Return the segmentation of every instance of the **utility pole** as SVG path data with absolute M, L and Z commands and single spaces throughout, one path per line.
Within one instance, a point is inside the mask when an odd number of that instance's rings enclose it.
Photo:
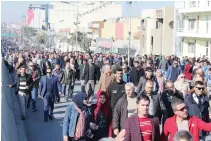
M 78 17 L 79 17 L 79 12 L 78 5 L 76 6 L 77 10 L 76 17 L 76 22 L 73 23 L 76 25 L 76 32 L 75 30 L 76 34 L 75 32 L 76 36 L 76 40 L 75 38 L 76 42 L 76 49 L 75 50 L 77 51 L 78 40 L 77 42 L 78 35 L 78 24 L 80 24 Z
M 130 68 L 130 55 L 131 41 L 131 11 L 132 1 L 129 1 L 128 3 L 130 8 L 129 11 L 129 39 L 128 52 L 128 65 Z

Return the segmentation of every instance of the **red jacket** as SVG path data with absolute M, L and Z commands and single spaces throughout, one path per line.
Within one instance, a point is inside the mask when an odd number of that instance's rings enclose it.
M 199 141 L 199 131 L 201 130 L 209 132 L 211 131 L 211 123 L 208 123 L 204 122 L 197 117 L 193 116 L 191 117 L 189 117 L 188 121 L 189 131 L 193 137 L 193 141 Z M 172 141 L 174 136 L 178 129 L 177 128 L 176 119 L 176 115 L 175 115 L 172 117 L 167 119 L 164 125 L 164 129 L 162 134 L 161 137 L 161 141 L 167 141 Z M 169 140 L 168 139 L 168 135 L 169 136 L 170 136 Z
M 192 80 L 192 73 L 190 72 L 191 66 L 190 64 L 187 64 L 184 69 L 185 79 Z

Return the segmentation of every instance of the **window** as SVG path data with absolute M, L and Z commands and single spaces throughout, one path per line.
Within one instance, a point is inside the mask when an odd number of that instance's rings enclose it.
M 189 19 L 189 24 L 188 28 L 189 30 L 193 30 L 195 26 L 196 19 Z
M 195 51 L 195 43 L 188 43 L 188 53 L 194 53 Z

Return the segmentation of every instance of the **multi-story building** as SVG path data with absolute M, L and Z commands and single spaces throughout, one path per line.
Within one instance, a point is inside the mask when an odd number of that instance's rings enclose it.
M 122 5 L 114 2 L 87 2 L 83 1 L 85 2 L 52 2 L 48 3 L 48 13 L 46 14 L 44 9 L 45 7 L 41 5 L 40 6 L 34 5 L 36 6 L 31 6 L 29 7 L 34 7 L 33 10 L 32 15 L 33 13 L 33 18 L 29 24 L 31 27 L 40 28 L 45 24 L 46 15 L 48 15 L 48 22 L 49 22 L 51 26 L 50 27 L 55 29 L 57 31 L 66 31 L 63 29 L 68 29 L 68 31 L 73 32 L 75 32 L 76 26 L 76 21 L 78 24 L 77 30 L 83 30 L 87 31 L 88 27 L 88 23 L 94 21 L 102 21 L 105 19 L 119 17 L 123 16 L 122 15 Z M 113 12 L 113 9 L 115 9 L 115 12 Z
M 141 13 L 141 25 L 140 30 L 141 28 L 140 41 L 140 53 L 143 54 L 153 54 L 160 55 L 160 54 L 164 55 L 168 55 L 173 53 L 173 46 L 172 48 L 173 40 L 173 34 L 174 14 L 174 8 L 172 7 L 165 7 L 161 9 L 150 9 L 142 10 Z
M 128 48 L 129 44 L 129 20 L 128 18 L 118 17 L 114 19 L 106 19 L 103 21 L 93 21 L 93 22 L 89 24 L 89 37 L 93 39 L 96 39 L 97 42 L 98 48 L 104 48 L 101 50 L 106 51 L 118 52 L 119 47 L 120 48 Z M 139 40 L 140 38 L 140 18 L 133 18 L 135 17 L 131 18 L 131 40 L 132 38 L 131 44 L 131 48 L 140 48 Z M 95 48 L 92 49 L 95 50 Z
M 205 57 L 211 58 L 211 1 L 185 1 L 181 2 L 177 1 L 179 2 L 175 2 L 175 18 L 174 39 L 174 54 L 176 54 L 181 56 L 198 57 L 207 56 Z

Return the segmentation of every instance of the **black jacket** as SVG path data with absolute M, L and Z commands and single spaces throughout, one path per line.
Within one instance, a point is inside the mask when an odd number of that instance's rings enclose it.
M 98 66 L 94 64 L 93 65 L 95 68 L 93 73 L 96 74 L 93 76 L 95 76 L 94 80 L 96 85 L 96 81 L 99 80 L 100 76 L 100 71 Z M 85 78 L 85 83 L 86 85 L 89 79 L 89 64 L 86 68 L 85 66 L 84 74 Z
M 153 106 L 155 106 L 153 108 L 154 112 L 152 112 L 156 114 L 151 116 L 155 116 L 160 118 L 158 119 L 161 119 L 162 115 L 166 115 L 167 113 L 166 112 L 166 108 L 161 98 L 161 95 L 154 92 L 151 93 L 152 99 L 153 100 L 149 102 L 153 102 Z M 141 94 L 140 92 L 140 95 L 144 95 L 148 96 L 144 90 Z
M 138 71 L 137 68 L 133 67 L 131 70 L 131 77 L 130 75 L 131 82 L 133 82 L 135 86 L 137 86 L 139 82 L 141 77 L 144 76 L 144 69 L 142 68 L 141 67 Z
M 166 89 L 161 95 L 161 99 L 163 102 L 165 106 L 167 111 L 166 115 L 164 115 L 164 120 L 165 120 L 170 117 L 174 116 L 174 114 L 173 110 L 171 106 L 171 102 L 176 100 L 179 99 L 183 101 L 184 101 L 183 94 L 183 93 L 177 90 L 176 89 L 175 93 L 171 94 L 170 95 Z
M 26 86 L 28 86 L 27 93 L 28 95 L 30 93 L 34 83 L 32 79 L 32 76 L 29 74 L 25 74 L 26 78 Z M 16 91 L 17 89 L 16 93 L 18 93 L 19 89 L 20 83 L 19 77 L 22 75 L 18 74 L 15 76 L 15 81 L 12 85 L 12 87 L 16 87 Z
M 109 85 L 108 88 L 107 92 L 110 98 L 110 103 L 112 111 L 113 112 L 117 101 L 124 95 L 125 91 L 125 83 L 126 82 L 122 81 L 119 83 L 115 81 Z

